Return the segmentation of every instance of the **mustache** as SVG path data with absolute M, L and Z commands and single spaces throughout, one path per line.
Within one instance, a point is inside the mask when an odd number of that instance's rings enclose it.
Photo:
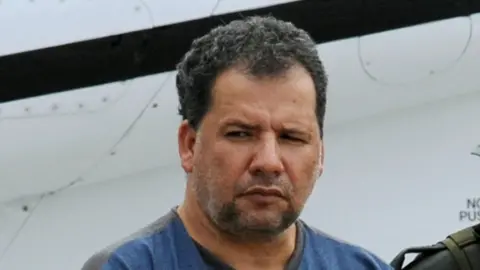
M 270 189 L 276 189 L 280 191 L 284 197 L 289 197 L 292 192 L 292 186 L 289 180 L 283 177 L 263 175 L 255 175 L 246 181 L 237 186 L 235 194 L 238 196 L 240 196 L 248 192 L 249 190 L 257 188 Z

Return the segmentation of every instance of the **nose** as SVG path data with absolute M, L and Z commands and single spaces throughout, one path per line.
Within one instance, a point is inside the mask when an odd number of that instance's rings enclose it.
M 252 161 L 250 165 L 250 173 L 253 175 L 262 175 L 272 177 L 277 177 L 284 172 L 284 168 L 282 160 L 279 146 L 275 136 L 264 136 L 266 137 L 259 141 L 257 146 L 255 150 L 255 154 Z

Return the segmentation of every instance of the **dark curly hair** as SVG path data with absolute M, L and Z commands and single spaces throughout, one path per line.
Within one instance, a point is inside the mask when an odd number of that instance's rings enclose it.
M 327 77 L 322 63 L 319 58 L 315 43 L 306 31 L 297 28 L 291 23 L 279 20 L 270 16 L 264 17 L 255 16 L 236 21 L 215 28 L 205 35 L 193 41 L 190 49 L 184 56 L 182 60 L 177 66 L 178 71 L 176 81 L 180 105 L 179 112 L 183 119 L 187 119 L 192 128 L 198 129 L 205 115 L 209 110 L 212 97 L 211 90 L 217 76 L 222 72 L 231 67 L 242 67 L 248 74 L 258 77 L 279 75 L 288 70 L 292 65 L 300 64 L 308 71 L 314 82 L 316 90 L 316 113 L 321 135 L 323 132 L 323 125 L 326 106 L 326 99 Z

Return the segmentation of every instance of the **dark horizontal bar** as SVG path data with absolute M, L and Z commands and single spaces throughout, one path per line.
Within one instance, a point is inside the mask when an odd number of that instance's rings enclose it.
M 0 58 L 0 102 L 8 101 L 129 79 L 174 70 L 176 64 L 188 49 L 193 39 L 208 32 L 213 27 L 233 20 L 252 15 L 272 15 L 280 19 L 290 21 L 309 32 L 317 43 L 321 43 L 395 29 L 439 20 L 469 15 L 480 12 L 480 1 L 476 0 L 310 0 L 304 0 L 252 10 L 226 14 L 107 37 L 4 56 Z

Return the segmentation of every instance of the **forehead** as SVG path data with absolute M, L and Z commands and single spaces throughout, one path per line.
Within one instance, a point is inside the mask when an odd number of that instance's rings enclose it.
M 315 85 L 309 73 L 302 66 L 294 66 L 282 74 L 272 77 L 255 77 L 236 69 L 230 69 L 220 74 L 215 83 L 213 89 L 213 99 L 211 111 L 214 114 L 220 114 L 220 117 L 228 117 L 234 115 L 250 118 L 268 118 L 272 121 L 296 120 L 298 122 L 309 122 L 316 121 L 315 108 Z

